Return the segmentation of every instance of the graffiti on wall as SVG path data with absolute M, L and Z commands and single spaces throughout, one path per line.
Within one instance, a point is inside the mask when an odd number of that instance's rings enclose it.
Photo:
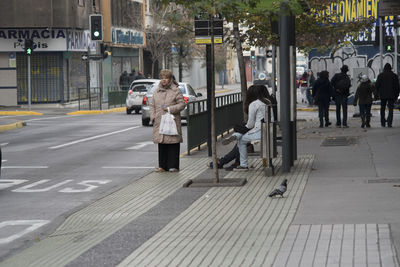
M 329 55 L 322 55 L 310 56 L 309 62 L 311 70 L 315 73 L 325 70 L 329 72 L 331 79 L 335 73 L 340 72 L 340 68 L 344 65 L 348 65 L 350 71 L 348 73 L 352 80 L 352 85 L 357 84 L 357 77 L 354 77 L 354 70 L 362 68 L 368 69 L 368 77 L 372 80 L 376 79 L 380 72 L 381 64 L 381 59 L 380 55 L 374 47 L 356 46 L 350 43 L 350 45 L 333 52 L 329 53 Z M 383 65 L 389 63 L 393 66 L 394 59 L 392 54 L 388 53 L 383 55 Z M 356 88 L 352 88 L 353 91 Z

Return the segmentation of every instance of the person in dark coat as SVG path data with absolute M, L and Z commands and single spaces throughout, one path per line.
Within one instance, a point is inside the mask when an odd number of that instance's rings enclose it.
M 361 82 L 356 91 L 355 97 L 354 100 L 353 105 L 356 106 L 358 101 L 358 103 L 360 112 L 361 121 L 362 121 L 361 127 L 364 128 L 365 126 L 368 128 L 370 127 L 371 109 L 372 104 L 373 100 L 373 94 L 376 98 L 376 91 L 374 86 L 366 74 L 365 76 L 365 74 L 361 76 Z
M 314 104 L 318 105 L 319 116 L 320 124 L 320 128 L 324 128 L 324 117 L 325 119 L 325 127 L 330 127 L 328 126 L 332 124 L 329 121 L 329 104 L 332 94 L 333 88 L 329 80 L 329 71 L 321 71 L 319 77 L 314 84 L 312 91 L 312 95 L 314 99 Z
M 136 79 L 134 80 L 145 79 L 145 77 L 141 71 L 138 71 L 138 75 L 134 78 Z
M 135 69 L 131 69 L 133 70 L 129 73 L 129 86 L 136 78 L 136 73 Z
M 381 101 L 380 116 L 381 123 L 382 127 L 386 127 L 386 121 L 388 127 L 392 127 L 393 115 L 394 101 L 398 98 L 399 94 L 399 88 L 400 88 L 398 75 L 392 72 L 390 63 L 386 63 L 384 67 L 384 71 L 378 75 L 377 80 L 375 85 L 377 93 Z M 387 120 L 385 116 L 385 111 L 387 105 L 389 112 Z
M 121 75 L 119 81 L 120 86 L 122 90 L 126 90 L 128 89 L 130 84 L 129 81 L 129 77 L 127 71 L 124 71 Z
M 347 65 L 343 65 L 340 73 L 336 73 L 333 77 L 331 81 L 332 86 L 335 90 L 334 92 L 334 96 L 336 107 L 336 120 L 337 118 L 336 126 L 339 127 L 344 126 L 342 127 L 347 128 L 347 108 L 348 96 L 350 95 L 349 90 L 351 86 L 351 82 L 349 76 L 346 74 L 349 70 Z M 341 107 L 343 110 L 343 117 L 341 121 Z
M 316 80 L 311 69 L 309 69 L 308 72 L 307 83 L 306 96 L 308 103 L 310 106 L 313 105 L 312 88 Z

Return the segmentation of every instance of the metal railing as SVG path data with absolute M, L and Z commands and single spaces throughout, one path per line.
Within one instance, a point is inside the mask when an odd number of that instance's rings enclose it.
M 101 110 L 102 108 L 102 91 L 100 87 L 94 87 L 89 89 L 91 90 L 89 91 L 88 92 L 87 88 L 78 88 L 78 104 L 79 110 Z
M 188 154 L 190 154 L 190 150 L 197 147 L 200 148 L 201 143 L 207 142 L 208 136 L 208 115 L 207 100 L 200 100 L 187 103 L 188 114 L 187 121 L 187 144 Z M 215 119 L 216 135 L 222 134 L 230 129 L 235 125 L 243 122 L 243 116 L 242 99 L 240 93 L 235 93 L 222 96 L 216 97 L 216 106 Z
M 127 90 L 120 90 L 120 87 L 118 86 L 111 86 L 107 88 L 108 92 L 108 108 L 112 108 L 125 106 L 126 102 Z

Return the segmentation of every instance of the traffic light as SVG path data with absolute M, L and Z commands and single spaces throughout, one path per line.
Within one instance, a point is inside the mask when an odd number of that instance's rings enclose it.
M 25 39 L 24 48 L 26 56 L 27 55 L 31 55 L 34 49 L 34 43 L 32 39 Z
M 385 36 L 384 43 L 384 48 L 386 52 L 394 52 L 394 40 L 393 36 Z
M 90 28 L 91 40 L 94 41 L 99 41 L 103 40 L 103 22 L 102 15 L 98 14 L 93 14 L 88 18 L 90 18 L 90 22 L 89 24 Z
M 251 60 L 254 60 L 255 58 L 255 52 L 253 49 L 251 52 Z
M 103 59 L 106 59 L 107 58 L 109 54 L 112 54 L 108 51 L 108 47 L 103 43 L 101 43 L 100 46 L 100 53 L 103 57 Z

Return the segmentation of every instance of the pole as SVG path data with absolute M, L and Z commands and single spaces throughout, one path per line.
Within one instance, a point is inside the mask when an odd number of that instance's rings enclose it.
M 207 111 L 208 109 L 207 116 L 207 122 L 208 135 L 207 140 L 208 152 L 208 156 L 212 156 L 211 127 L 211 108 L 212 88 L 212 78 L 211 49 L 211 45 L 207 43 L 206 48 L 206 67 L 207 87 Z
M 398 73 L 398 37 L 398 27 L 397 22 L 398 24 L 398 20 L 397 16 L 394 16 L 394 51 L 395 55 L 394 60 L 394 71 L 397 75 Z
M 272 47 L 272 92 L 276 98 L 276 94 L 277 90 L 275 80 L 276 82 L 276 48 L 274 44 Z
M 380 56 L 380 72 L 384 71 L 383 70 L 383 22 L 382 17 L 379 17 L 379 40 Z
M 31 110 L 31 97 L 32 93 L 31 86 L 31 60 L 30 55 L 27 55 L 27 66 L 28 82 L 28 102 L 29 110 Z
M 281 3 L 279 20 L 280 24 L 279 30 L 280 42 L 280 46 L 279 51 L 280 55 L 279 60 L 279 64 L 280 96 L 280 110 L 281 118 L 280 118 L 282 133 L 282 172 L 290 172 L 291 164 L 291 159 L 292 157 L 290 147 L 291 142 L 290 123 L 290 75 L 290 71 L 289 37 L 289 17 L 288 3 L 286 2 Z
M 90 53 L 90 48 L 88 45 L 87 51 L 88 59 L 86 61 L 86 79 L 87 93 L 89 105 L 89 110 L 91 110 L 90 93 L 90 67 L 89 63 Z
M 211 134 L 212 148 L 213 168 L 215 176 L 214 183 L 219 183 L 219 176 L 217 160 L 216 147 L 216 143 L 215 112 L 215 90 L 214 59 L 214 14 L 212 14 L 210 19 L 211 29 L 211 69 L 212 73 L 211 78 Z

